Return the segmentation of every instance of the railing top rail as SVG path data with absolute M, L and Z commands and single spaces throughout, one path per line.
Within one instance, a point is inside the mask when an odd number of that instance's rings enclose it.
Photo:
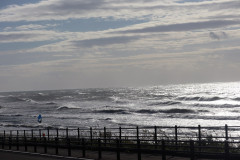
M 222 130 L 226 129 L 226 127 L 230 131 L 239 130 L 240 128 L 240 126 L 209 126 L 180 126 L 174 125 L 176 126 L 143 126 L 129 127 L 125 126 L 113 127 L 105 127 L 105 129 L 109 131 L 110 130 L 118 132 L 121 127 L 121 129 L 122 131 L 127 130 L 133 130 L 133 131 L 137 129 L 139 130 L 148 129 L 175 129 L 173 128 L 182 129 L 186 129 L 195 130 L 199 129 L 199 127 L 202 129 L 215 130 Z M 28 132 L 32 131 L 33 132 L 44 130 L 55 130 L 62 131 L 66 130 L 71 131 L 85 131 L 89 132 L 90 130 L 95 131 L 102 131 L 104 130 L 103 126 L 102 128 L 91 127 L 87 128 L 58 128 L 47 127 L 43 128 L 41 128 L 25 129 L 12 130 L 14 129 L 6 130 L 4 131 L 8 132 Z M 2 129 L 0 132 L 3 131 Z

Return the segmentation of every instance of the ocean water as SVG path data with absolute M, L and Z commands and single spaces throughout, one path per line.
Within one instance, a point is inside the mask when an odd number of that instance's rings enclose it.
M 10 92 L 0 93 L 0 130 L 30 129 L 50 127 L 53 128 L 81 128 L 98 127 L 141 126 L 195 126 L 199 125 L 206 126 L 223 126 L 226 124 L 233 126 L 240 125 L 240 82 L 233 82 L 229 83 L 217 83 L 195 84 L 171 85 L 132 88 L 107 88 L 63 90 L 36 91 L 18 92 Z M 42 123 L 38 123 L 37 118 L 40 113 L 42 116 Z

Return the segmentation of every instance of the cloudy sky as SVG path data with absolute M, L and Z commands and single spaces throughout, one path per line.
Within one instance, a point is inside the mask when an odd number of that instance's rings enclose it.
M 74 88 L 104 87 L 139 86 L 179 83 L 218 82 L 219 81 L 240 81 L 240 0 L 127 0 L 0 0 L 0 91 L 36 90 Z

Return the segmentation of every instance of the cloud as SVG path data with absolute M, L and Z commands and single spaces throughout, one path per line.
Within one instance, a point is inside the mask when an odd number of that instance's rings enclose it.
M 180 3 L 184 3 L 195 2 L 199 2 L 210 1 L 212 0 L 193 0 L 195 1 L 191 0 L 179 0 L 175 2 Z
M 231 9 L 239 9 L 240 7 L 240 1 L 237 1 L 231 0 L 229 1 L 222 1 L 224 2 L 217 4 L 219 5 L 213 5 L 216 10 L 220 10 Z M 218 3 L 214 3 L 212 4 L 216 4 Z
M 5 32 L 0 32 L 0 43 L 4 43 L 19 42 L 35 42 L 44 41 L 59 40 L 66 39 L 64 38 L 69 37 L 73 35 L 70 33 L 61 33 L 53 31 L 39 30 L 33 30 L 35 31 L 29 30 L 31 31 L 23 31 Z
M 224 32 L 217 33 L 213 32 L 210 32 L 209 35 L 211 39 L 217 40 L 224 39 L 228 38 L 228 35 Z
M 45 5 L 48 7 L 54 10 L 54 11 L 59 10 L 57 11 L 64 10 L 68 11 L 71 10 L 79 11 L 84 10 L 88 11 L 91 10 L 95 10 L 96 8 L 100 8 L 106 3 L 102 0 L 94 0 L 82 1 L 84 0 L 76 1 L 69 0 L 67 1 L 61 0 L 57 0 L 57 4 L 56 2 L 50 6 L 49 4 L 49 6 Z M 48 9 L 47 7 L 46 9 Z
M 108 1 L 100 0 L 87 0 L 89 1 L 81 0 L 76 1 L 74 0 L 43 0 L 38 3 L 32 4 L 16 5 L 12 5 L 6 8 L 7 9 L 0 10 L 0 21 L 33 21 L 52 20 L 56 20 L 79 19 L 86 19 L 92 17 L 97 17 L 95 18 L 104 17 L 109 17 L 112 15 L 116 15 L 114 10 L 108 5 Z
M 228 20 L 215 20 L 217 21 L 212 21 L 196 22 L 184 23 L 165 25 L 161 25 L 153 26 L 137 29 L 131 29 L 124 31 L 120 31 L 120 33 L 139 33 L 156 32 L 173 32 L 184 31 L 199 30 L 204 29 L 219 28 L 232 25 L 240 24 L 240 21 Z
M 103 46 L 104 46 L 116 44 L 126 44 L 133 41 L 140 39 L 140 37 L 138 36 L 112 36 L 114 37 L 97 38 L 93 39 L 81 40 L 77 41 L 73 41 L 71 42 L 74 46 L 79 47 L 77 46 L 86 47 Z
M 25 31 L 40 30 L 47 29 L 47 28 L 59 26 L 56 24 L 47 24 L 43 25 L 37 24 L 28 24 L 26 25 L 22 25 L 15 27 L 6 27 L 2 30 L 5 31 Z
M 15 30 L 20 30 L 18 31 L 27 30 L 38 30 L 45 29 L 51 27 L 55 27 L 58 25 L 56 24 L 48 24 L 44 25 L 34 24 L 30 24 L 28 25 L 24 25 L 16 27 Z
M 172 22 L 178 18 L 190 17 L 193 18 L 199 17 L 199 15 L 206 17 L 211 16 L 219 15 L 218 10 L 228 9 L 231 10 L 231 14 L 236 14 L 240 6 L 238 1 L 229 0 L 211 1 L 196 2 L 192 1 L 188 3 L 179 3 L 175 0 L 155 1 L 145 1 L 135 0 L 131 1 L 123 0 L 119 1 L 109 0 L 66 0 L 43 0 L 39 2 L 34 4 L 14 5 L 8 6 L 7 8 L 0 10 L 0 21 L 31 21 L 54 20 L 79 19 L 96 18 L 107 18 L 112 17 L 115 19 L 152 19 L 165 20 L 164 17 L 169 17 L 168 20 Z
M 35 36 L 37 35 L 29 33 L 28 34 L 20 33 L 3 34 L 1 34 L 0 32 L 0 42 L 8 42 L 17 41 L 21 41 L 26 40 Z
M 2 30 L 5 31 L 9 31 L 13 29 L 13 27 L 6 27 Z

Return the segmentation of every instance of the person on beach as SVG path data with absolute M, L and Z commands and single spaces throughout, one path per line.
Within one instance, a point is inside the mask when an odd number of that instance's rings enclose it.
M 42 121 L 42 117 L 40 113 L 38 117 L 38 122 L 41 123 Z

